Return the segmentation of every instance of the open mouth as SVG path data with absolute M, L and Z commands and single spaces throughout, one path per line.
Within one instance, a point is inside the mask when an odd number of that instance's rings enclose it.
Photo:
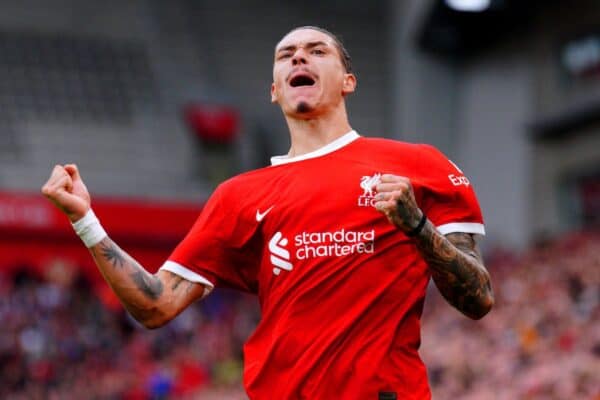
M 311 86 L 315 84 L 315 80 L 311 77 L 308 75 L 297 75 L 290 80 L 290 86 L 295 87 L 307 86 Z

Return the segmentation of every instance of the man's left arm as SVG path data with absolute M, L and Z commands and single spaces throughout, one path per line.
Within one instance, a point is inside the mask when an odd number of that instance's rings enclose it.
M 412 186 L 408 178 L 385 174 L 381 178 L 381 183 L 377 185 L 376 209 L 386 215 L 389 221 L 397 227 L 414 238 L 417 247 L 430 268 L 434 282 L 446 300 L 464 314 L 472 319 L 479 319 L 489 312 L 494 303 L 494 299 L 490 281 L 490 277 L 483 263 L 480 253 L 473 235 L 468 233 L 450 233 L 445 236 L 438 232 L 434 225 L 427 219 L 416 203 Z

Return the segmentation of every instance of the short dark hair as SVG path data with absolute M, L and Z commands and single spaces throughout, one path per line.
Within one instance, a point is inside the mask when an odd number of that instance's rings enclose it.
M 347 74 L 353 72 L 352 64 L 352 60 L 347 50 L 338 36 L 324 28 L 316 26 L 306 25 L 308 26 L 303 26 L 297 27 L 288 32 L 288 34 L 297 30 L 304 29 L 309 29 L 318 31 L 327 35 L 332 39 L 337 48 L 340 55 L 341 62 Z

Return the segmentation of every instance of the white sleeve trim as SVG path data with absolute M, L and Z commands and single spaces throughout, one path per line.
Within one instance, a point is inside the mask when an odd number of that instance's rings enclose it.
M 202 284 L 205 286 L 204 297 L 214 289 L 214 285 L 207 279 L 199 274 L 193 271 L 178 263 L 171 261 L 166 261 L 160 268 L 160 270 L 165 270 L 173 273 L 189 281 Z
M 448 223 L 441 225 L 437 226 L 437 230 L 444 235 L 451 233 L 459 232 L 464 233 L 469 233 L 481 235 L 485 235 L 485 228 L 483 224 L 479 223 Z

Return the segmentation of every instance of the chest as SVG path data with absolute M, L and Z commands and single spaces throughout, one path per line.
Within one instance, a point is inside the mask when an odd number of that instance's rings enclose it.
M 268 237 L 278 231 L 285 230 L 291 234 L 301 233 L 306 231 L 342 228 L 343 226 L 369 224 L 375 222 L 380 216 L 373 207 L 376 191 L 374 187 L 379 181 L 381 174 L 376 165 L 349 163 L 328 165 L 315 163 L 301 168 L 296 168 L 286 173 L 275 175 L 268 185 L 262 188 L 252 200 L 256 212 L 253 216 L 262 226 L 261 232 Z
M 382 174 L 392 174 L 410 177 L 413 181 L 414 190 L 418 200 L 420 196 L 422 178 L 420 173 L 415 172 L 410 166 L 399 163 L 384 162 L 374 159 L 372 160 L 335 160 L 331 162 L 316 162 L 275 172 L 261 184 L 253 186 L 247 194 L 246 217 L 257 220 L 262 226 L 261 231 L 267 236 L 283 228 L 291 229 L 328 228 L 342 227 L 349 224 L 358 225 L 375 223 L 382 216 L 374 209 L 376 189 Z
M 344 273 L 349 269 L 356 267 L 387 249 L 391 249 L 390 241 L 402 241 L 406 239 L 374 207 L 376 187 L 383 173 L 402 174 L 408 172 L 400 166 L 383 165 L 375 160 L 359 161 L 342 161 L 327 163 L 307 163 L 300 168 L 292 168 L 273 174 L 261 185 L 245 195 L 244 218 L 256 225 L 255 235 L 261 245 L 260 254 L 259 279 L 263 288 L 299 280 L 319 279 L 318 274 Z

